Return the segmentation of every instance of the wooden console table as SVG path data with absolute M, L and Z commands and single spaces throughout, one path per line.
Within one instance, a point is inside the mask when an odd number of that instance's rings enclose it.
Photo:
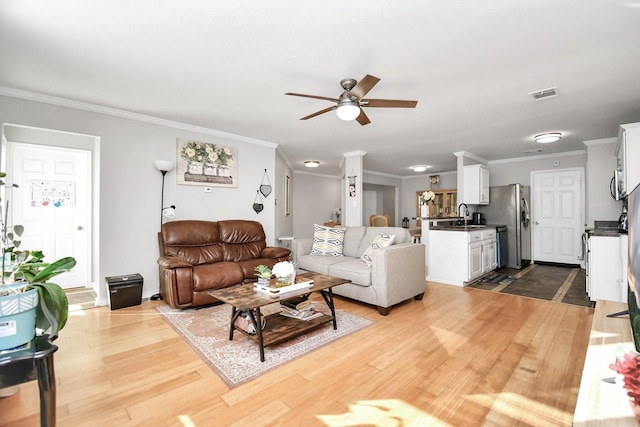
M 40 393 L 40 414 L 41 426 L 52 427 L 56 425 L 56 387 L 54 369 L 54 354 L 59 348 L 50 342 L 47 335 L 35 337 L 27 348 L 21 350 L 0 354 L 0 388 L 9 387 L 37 379 Z
M 592 426 L 638 426 L 629 404 L 629 399 L 624 388 L 620 385 L 603 381 L 603 379 L 615 377 L 617 373 L 608 367 L 615 361 L 616 355 L 634 350 L 629 317 L 625 315 L 611 318 L 605 316 L 628 309 L 626 303 L 598 300 L 596 304 L 588 348 L 573 421 L 573 426 L 577 427 Z

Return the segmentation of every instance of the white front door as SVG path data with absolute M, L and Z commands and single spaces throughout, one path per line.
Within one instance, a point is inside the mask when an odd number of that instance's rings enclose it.
M 40 250 L 45 254 L 44 262 L 51 262 L 70 255 L 76 259 L 77 264 L 71 271 L 56 277 L 51 281 L 64 288 L 83 287 L 90 285 L 89 253 L 90 219 L 91 196 L 89 190 L 91 186 L 91 151 L 84 150 L 8 142 L 8 154 L 11 183 L 19 184 L 19 188 L 14 188 L 7 191 L 6 198 L 10 200 L 11 225 L 21 224 L 25 227 L 21 240 L 20 250 Z
M 532 216 L 531 220 L 533 236 L 533 261 L 539 261 L 570 264 L 580 264 L 579 257 L 581 253 L 581 241 L 583 230 L 583 171 L 579 168 L 566 170 L 532 173 Z

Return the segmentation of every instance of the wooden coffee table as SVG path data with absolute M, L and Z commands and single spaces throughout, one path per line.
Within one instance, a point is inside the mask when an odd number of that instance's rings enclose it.
M 333 328 L 337 330 L 337 325 L 332 287 L 351 281 L 339 278 L 310 272 L 297 275 L 297 280 L 313 280 L 313 285 L 308 288 L 276 295 L 272 295 L 255 289 L 252 283 L 243 284 L 221 289 L 209 291 L 208 294 L 223 302 L 232 306 L 229 339 L 233 340 L 234 330 L 239 330 L 258 342 L 261 362 L 265 362 L 264 347 L 277 344 L 307 332 L 331 321 L 333 322 Z M 331 313 L 309 320 L 302 320 L 291 318 L 275 313 L 267 316 L 266 323 L 264 330 L 259 326 L 261 315 L 260 311 L 261 307 L 312 293 L 313 292 L 320 292 Z M 249 334 L 242 330 L 235 327 L 235 321 L 242 312 L 247 312 L 256 330 L 256 335 Z

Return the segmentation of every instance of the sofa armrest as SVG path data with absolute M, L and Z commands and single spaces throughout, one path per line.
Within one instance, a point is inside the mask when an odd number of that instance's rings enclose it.
M 291 253 L 290 249 L 283 247 L 265 247 L 260 254 L 261 258 L 280 259 L 289 257 Z
M 303 239 L 294 239 L 292 242 L 292 254 L 293 262 L 298 263 L 298 257 L 302 255 L 310 255 L 313 243 L 313 239 L 309 238 L 305 238 Z
M 194 266 L 190 263 L 181 259 L 171 256 L 160 256 L 157 262 L 162 268 L 169 269 L 177 268 L 182 267 L 192 267 Z
M 425 245 L 421 244 L 404 243 L 373 250 L 372 257 L 372 284 L 376 290 L 379 306 L 388 307 L 397 303 L 424 293 L 426 288 Z

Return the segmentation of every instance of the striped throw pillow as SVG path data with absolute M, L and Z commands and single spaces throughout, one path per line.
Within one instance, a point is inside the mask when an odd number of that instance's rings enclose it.
M 311 255 L 332 256 L 336 257 L 339 256 L 343 256 L 343 252 L 345 228 L 332 228 L 314 224 L 314 236 Z
M 380 233 L 373 241 L 369 247 L 365 251 L 361 257 L 361 259 L 367 266 L 371 267 L 372 263 L 372 253 L 374 249 L 386 247 L 392 245 L 396 235 L 388 235 L 384 233 Z

